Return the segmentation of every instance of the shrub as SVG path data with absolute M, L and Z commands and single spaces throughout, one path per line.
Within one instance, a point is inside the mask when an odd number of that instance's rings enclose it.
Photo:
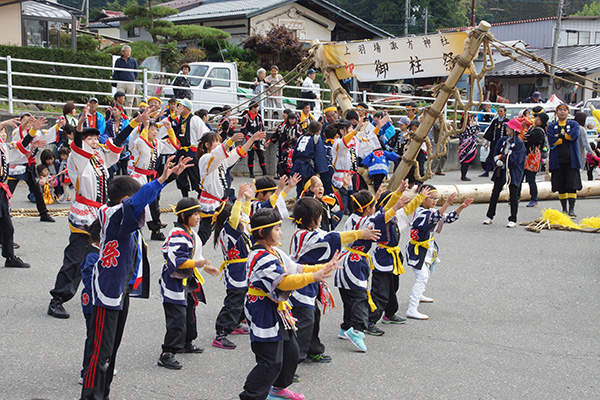
M 66 63 L 103 66 L 112 67 L 110 55 L 99 53 L 77 52 L 65 49 L 51 49 L 35 47 L 24 47 L 0 45 L 0 57 L 9 56 L 13 58 L 47 61 L 43 64 L 34 64 L 19 62 L 12 62 L 12 71 L 63 76 L 73 76 L 97 79 L 110 79 L 111 75 L 110 70 L 61 66 L 54 63 Z M 85 103 L 92 93 L 112 91 L 109 83 L 90 81 L 80 81 L 13 75 L 12 79 L 13 85 L 18 86 L 63 89 L 75 89 L 87 92 L 90 94 L 79 94 L 63 92 L 50 92 L 27 89 L 13 89 L 13 96 L 20 99 L 63 102 L 70 101 Z M 7 75 L 0 75 L 0 83 L 7 84 Z M 0 69 L 6 70 L 6 61 L 0 59 Z M 2 96 L 7 96 L 7 88 L 1 88 Z

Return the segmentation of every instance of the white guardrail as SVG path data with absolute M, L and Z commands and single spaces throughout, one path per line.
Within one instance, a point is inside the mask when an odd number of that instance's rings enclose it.
M 14 98 L 14 91 L 20 89 L 47 92 L 72 93 L 89 97 L 114 96 L 115 88 L 110 92 L 92 92 L 84 90 L 78 90 L 76 82 L 93 82 L 114 84 L 120 82 L 110 79 L 101 79 L 53 74 L 33 73 L 13 71 L 13 63 L 23 63 L 47 65 L 47 61 L 14 58 L 7 56 L 0 59 L 6 62 L 6 70 L 0 70 L 0 77 L 6 76 L 6 84 L 0 84 L 0 88 L 7 88 L 7 98 L 0 97 L 0 101 L 7 101 L 9 113 L 14 113 L 15 103 L 33 103 L 60 106 L 64 105 L 65 101 L 42 101 L 35 99 Z M 139 87 L 138 93 L 132 96 L 141 100 L 152 96 L 160 90 L 161 94 L 165 89 L 182 89 L 169 84 L 178 74 L 149 70 L 145 68 L 134 70 L 101 66 L 53 62 L 52 66 L 71 67 L 99 70 L 137 72 L 140 80 L 135 82 Z M 364 91 L 352 92 L 350 94 L 356 102 L 364 102 L 379 110 L 385 110 L 390 112 L 392 118 L 398 118 L 402 115 L 395 115 L 406 108 L 408 102 L 431 103 L 436 99 L 432 97 L 422 97 L 388 93 L 375 93 Z M 73 82 L 73 88 L 65 89 L 60 89 L 52 87 L 38 87 L 14 85 L 12 78 L 16 76 L 24 76 L 42 78 L 47 78 L 51 80 L 64 80 Z M 252 82 L 200 76 L 186 75 L 187 78 L 208 79 L 212 81 L 219 81 L 228 82 L 237 92 L 238 104 L 228 104 L 234 106 L 250 100 L 254 95 L 237 91 L 238 87 L 248 91 Z M 270 107 L 266 105 L 261 110 L 265 122 L 275 122 L 279 120 L 264 117 L 275 115 L 271 111 L 280 112 L 287 108 L 297 108 L 292 106 L 308 99 L 283 95 L 283 97 L 267 96 L 272 99 L 280 99 L 289 104 L 280 109 Z M 216 102 L 212 103 L 204 99 L 193 99 L 192 104 L 211 104 L 220 109 L 224 104 Z M 210 93 L 219 94 L 232 94 L 231 91 L 220 91 L 213 88 Z M 301 87 L 285 84 L 284 92 L 290 89 L 302 89 Z M 321 98 L 331 90 L 320 88 Z M 469 114 L 493 114 L 477 111 L 469 111 Z M 319 106 L 324 105 L 320 100 L 310 100 L 317 102 Z M 75 103 L 79 107 L 84 107 L 84 103 Z M 159 96 L 164 102 L 169 97 Z M 502 104 L 489 103 L 493 106 Z M 454 100 L 450 100 L 448 104 L 452 104 Z

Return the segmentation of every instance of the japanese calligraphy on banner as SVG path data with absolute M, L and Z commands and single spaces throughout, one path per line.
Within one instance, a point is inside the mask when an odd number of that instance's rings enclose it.
M 336 69 L 336 74 L 339 80 L 353 76 L 361 82 L 442 76 L 448 75 L 454 64 L 454 59 L 462 53 L 464 42 L 467 36 L 467 32 L 454 32 L 445 34 L 366 41 L 343 44 L 324 45 L 325 58 L 330 65 L 345 65 L 345 68 Z

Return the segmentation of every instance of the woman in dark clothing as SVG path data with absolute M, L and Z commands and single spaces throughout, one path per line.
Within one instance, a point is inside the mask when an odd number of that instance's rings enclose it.
M 459 140 L 460 140 L 458 154 L 461 167 L 461 181 L 471 181 L 471 179 L 467 177 L 467 173 L 469 166 L 475 162 L 477 154 L 477 141 L 480 130 L 480 126 L 475 120 L 475 116 L 469 116 L 467 126 L 465 130 L 458 134 Z
M 541 148 L 545 142 L 545 135 L 547 124 L 549 117 L 545 112 L 543 112 L 536 115 L 533 126 L 524 134 L 523 139 L 526 151 L 525 168 L 524 174 L 526 180 L 529 185 L 531 198 L 527 206 L 528 207 L 535 207 L 538 203 L 538 192 L 536 180 L 536 175 L 541 163 Z
M 183 89 L 177 88 L 173 90 L 174 97 L 178 99 L 183 99 L 185 98 L 191 100 L 193 99 L 193 93 L 189 88 L 191 87 L 191 83 L 190 78 L 186 76 L 190 72 L 191 68 L 189 64 L 183 64 L 181 67 L 181 71 L 182 75 L 177 76 L 173 83 L 173 86 L 182 87 Z

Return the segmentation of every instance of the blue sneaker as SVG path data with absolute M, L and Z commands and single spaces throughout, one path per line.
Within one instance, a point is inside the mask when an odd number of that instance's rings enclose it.
M 352 327 L 346 331 L 345 335 L 359 351 L 363 352 L 367 352 L 367 348 L 364 342 L 364 333 L 363 333 L 359 331 L 355 331 Z
M 538 205 L 538 202 L 534 200 L 530 200 L 530 201 L 527 205 L 526 207 L 534 207 Z
M 345 340 L 349 340 L 348 339 L 345 335 L 345 333 L 346 331 L 342 329 L 341 328 L 338 334 L 338 338 Z

